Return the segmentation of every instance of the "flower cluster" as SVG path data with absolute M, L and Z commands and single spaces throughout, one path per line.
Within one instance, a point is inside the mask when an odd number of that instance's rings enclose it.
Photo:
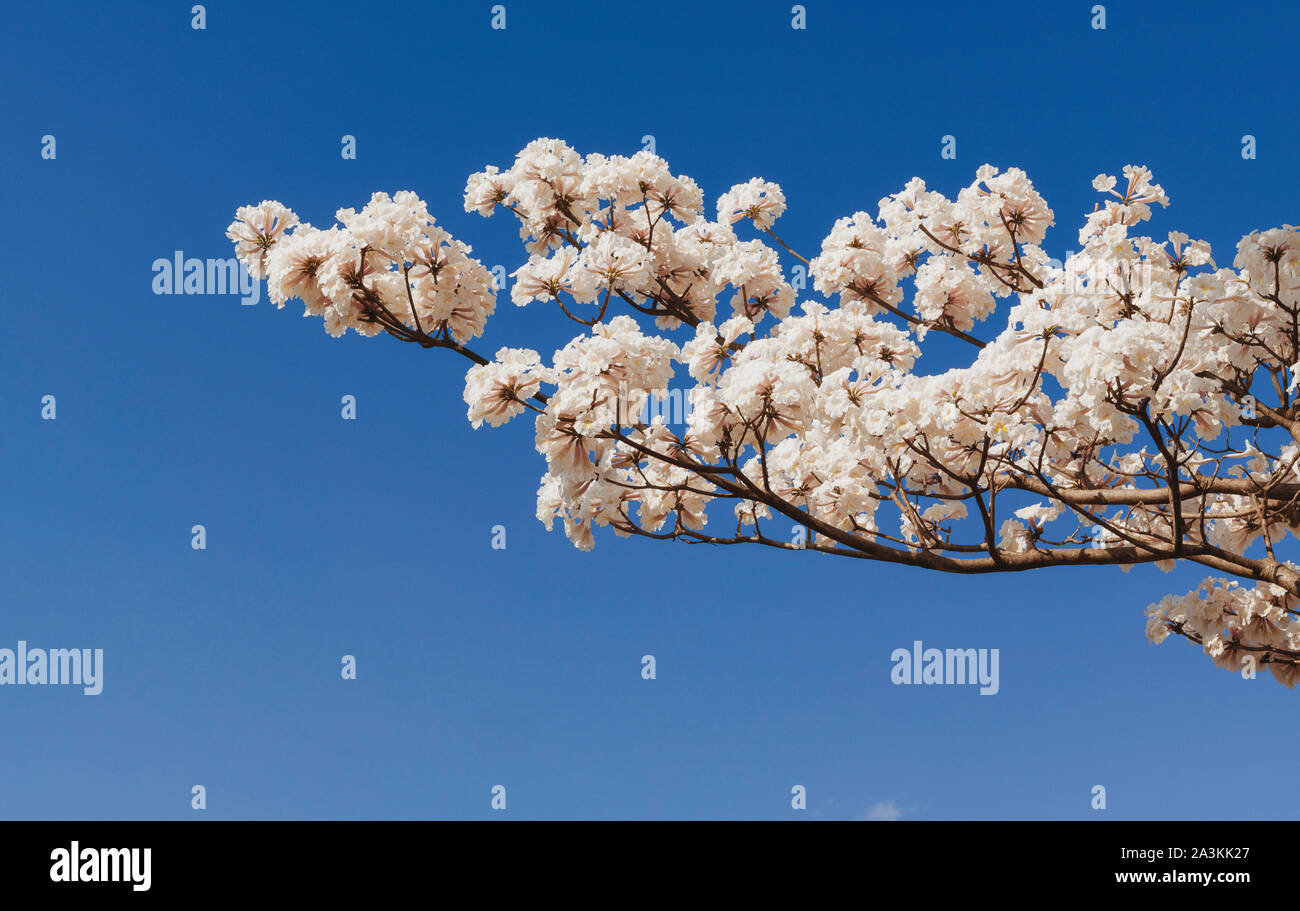
M 325 231 L 300 222 L 294 213 L 276 201 L 240 208 L 226 235 L 236 243 L 236 254 L 253 276 L 267 278 L 269 299 L 279 307 L 292 297 L 304 301 L 306 315 L 323 317 L 327 331 L 336 337 L 351 329 L 369 337 L 387 329 L 414 338 L 449 339 L 460 344 L 480 335 L 496 304 L 495 280 L 488 270 L 469 255 L 472 249 L 439 228 L 421 200 L 409 190 L 391 196 L 376 192 L 362 210 L 340 209 L 335 216 L 339 224 Z
M 1152 642 L 1161 643 L 1172 633 L 1181 634 L 1200 644 L 1217 667 L 1239 674 L 1246 668 L 1266 668 L 1281 682 L 1292 688 L 1300 679 L 1300 627 L 1295 620 L 1298 598 L 1279 586 L 1268 584 L 1245 588 L 1235 580 L 1208 579 L 1195 590 L 1180 596 L 1169 595 L 1147 608 L 1147 636 Z

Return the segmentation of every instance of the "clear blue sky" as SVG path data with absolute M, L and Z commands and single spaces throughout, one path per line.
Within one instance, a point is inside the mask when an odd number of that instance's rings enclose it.
M 585 555 L 533 519 L 541 460 L 528 421 L 473 432 L 464 417 L 462 360 L 383 338 L 333 340 L 295 307 L 241 306 L 236 296 L 154 296 L 150 287 L 156 257 L 229 257 L 224 231 L 238 205 L 276 197 L 318 226 L 379 190 L 411 189 L 488 264 L 515 269 L 525 258 L 512 223 L 462 212 L 464 178 L 540 136 L 562 136 L 582 152 L 632 153 L 653 133 L 660 154 L 715 196 L 754 175 L 780 182 L 790 202 L 780 232 L 798 248 L 815 249 L 836 217 L 868 209 L 915 174 L 953 193 L 984 163 L 1025 168 L 1058 215 L 1048 243 L 1057 257 L 1074 247 L 1095 174 L 1146 163 L 1174 201 L 1152 226 L 1210 239 L 1222 262 L 1245 231 L 1298 220 L 1293 9 L 1289 4 L 1107 3 L 1107 31 L 1090 29 L 1090 3 L 874 4 L 810 2 L 806 31 L 791 30 L 790 2 L 629 4 L 508 2 L 508 29 L 490 31 L 490 4 L 207 3 L 207 30 L 190 29 L 190 3 L 17 5 L 6 12 L 3 139 L 6 329 L 0 341 L 0 644 L 105 649 L 104 693 L 93 698 L 67 687 L 0 687 L 0 818 L 488 818 L 491 786 L 506 785 L 509 818 L 856 818 L 891 804 L 907 819 L 1296 817 L 1300 800 L 1274 770 L 1300 747 L 1295 695 L 1267 678 L 1248 683 L 1213 668 L 1193 645 L 1144 641 L 1142 608 L 1165 593 L 1193 588 L 1202 571 L 1062 569 L 1033 575 L 963 578 L 807 554 L 599 539 Z M 1002 691 L 890 685 L 890 653 L 919 639 L 932 646 L 999 648 Z M 543 307 L 521 311 L 503 299 L 480 350 L 523 344 L 548 352 L 572 332 Z M 921 368 L 942 371 L 948 350 L 937 340 Z M 1093 784 L 1109 789 L 1105 815 L 1088 808 Z M 358 421 L 339 419 L 343 394 L 357 396 Z M 340 679 L 341 655 L 357 656 L 359 679 Z M 792 785 L 807 787 L 808 811 L 790 810 Z M 1257 136 L 1258 160 L 1240 158 L 1242 134 Z M 957 137 L 958 160 L 940 160 L 942 135 Z M 57 395 L 57 421 L 39 420 L 45 394 Z M 190 810 L 192 785 L 206 786 L 208 810 Z M 190 549 L 193 524 L 207 526 L 207 550 Z M 640 679 L 644 653 L 657 656 L 657 680 Z M 494 524 L 508 528 L 507 550 L 489 548 Z M 342 135 L 357 137 L 357 160 L 340 158 Z M 44 134 L 56 136 L 57 159 L 40 157 Z

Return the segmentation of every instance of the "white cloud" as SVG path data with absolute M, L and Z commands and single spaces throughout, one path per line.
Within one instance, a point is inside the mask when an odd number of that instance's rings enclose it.
M 876 803 L 859 819 L 875 821 L 896 821 L 902 818 L 903 812 L 893 800 Z

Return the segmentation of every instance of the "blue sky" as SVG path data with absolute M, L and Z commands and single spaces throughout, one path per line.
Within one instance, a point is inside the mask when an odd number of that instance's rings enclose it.
M 1295 817 L 1300 799 L 1277 784 L 1268 759 L 1300 748 L 1294 695 L 1267 678 L 1248 682 L 1214 669 L 1193 645 L 1146 643 L 1141 609 L 1167 592 L 1194 588 L 1202 571 L 1083 569 L 965 578 L 809 554 L 626 541 L 604 534 L 586 555 L 533 519 L 541 461 L 528 422 L 473 432 L 464 418 L 461 359 L 383 338 L 333 340 L 294 307 L 241 306 L 237 296 L 157 296 L 150 289 L 155 258 L 230 256 L 224 231 L 238 205 L 275 197 L 317 225 L 380 190 L 412 189 L 487 265 L 523 263 L 514 224 L 462 212 L 464 178 L 542 136 L 563 137 L 583 153 L 630 154 L 652 133 L 659 153 L 703 186 L 708 200 L 754 175 L 780 182 L 790 203 L 779 232 L 798 249 L 815 250 L 835 218 L 868 209 L 915 174 L 951 194 L 983 163 L 1024 167 L 1056 212 L 1051 252 L 1074 250 L 1095 174 L 1146 163 L 1174 201 L 1151 225 L 1209 239 L 1223 263 L 1243 232 L 1298 220 L 1292 9 L 1278 4 L 1107 3 L 1107 30 L 1090 29 L 1091 4 L 835 4 L 810 0 L 805 31 L 791 30 L 790 3 L 507 3 L 507 29 L 490 30 L 490 4 L 207 4 L 205 31 L 191 29 L 189 3 L 20 5 L 7 13 L 4 139 L 7 331 L 0 337 L 0 646 L 104 648 L 104 693 L 91 698 L 70 687 L 0 687 L 0 818 L 858 818 L 889 804 L 905 819 Z M 1000 649 L 1000 692 L 890 685 L 890 653 L 919 639 L 931 646 Z M 574 334 L 543 307 L 518 310 L 504 296 L 479 350 L 522 344 L 548 352 Z M 920 368 L 941 371 L 958 352 L 934 340 Z M 341 655 L 357 656 L 358 680 L 340 679 Z M 357 396 L 358 420 L 340 420 L 342 395 Z M 495 784 L 509 789 L 504 815 L 488 805 Z M 1093 785 L 1107 787 L 1108 810 L 1089 809 Z M 39 419 L 43 395 L 57 396 L 57 420 Z M 807 787 L 807 811 L 789 808 L 793 785 Z M 942 135 L 957 137 L 957 160 L 940 159 Z M 193 524 L 207 527 L 207 550 L 190 549 Z M 192 785 L 207 788 L 207 810 L 190 809 Z M 1241 159 L 1242 135 L 1257 137 L 1258 159 Z M 342 135 L 357 137 L 357 159 L 340 158 Z M 645 653 L 657 656 L 657 680 L 640 678 Z M 496 524 L 507 527 L 507 550 L 488 546 Z M 40 157 L 45 134 L 56 136 L 57 159 Z

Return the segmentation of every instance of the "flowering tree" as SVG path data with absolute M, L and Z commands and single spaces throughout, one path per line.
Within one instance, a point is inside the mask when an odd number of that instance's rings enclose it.
M 505 172 L 493 166 L 468 178 L 465 211 L 515 216 L 529 260 L 514 273 L 513 303 L 548 302 L 584 329 L 547 363 L 531 348 L 501 348 L 491 360 L 468 348 L 496 307 L 497 283 L 492 273 L 433 219 L 415 193 L 376 194 L 362 210 L 342 209 L 329 230 L 314 229 L 277 201 L 241 208 L 228 232 L 239 257 L 278 306 L 295 297 L 337 337 L 349 329 L 458 353 L 472 361 L 463 390 L 472 426 L 497 425 L 530 411 L 547 468 L 538 491 L 537 517 L 587 551 L 599 526 L 623 536 L 799 549 L 959 573 L 1015 572 L 1061 566 L 1199 563 L 1218 573 L 1195 590 L 1147 607 L 1147 637 L 1160 643 L 1172 632 L 1202 645 L 1215 664 L 1232 672 L 1263 665 L 1290 688 L 1300 677 L 1300 568 L 1279 553 L 1288 533 L 1300 537 L 1300 231 L 1290 225 L 1243 236 L 1231 269 L 1216 267 L 1208 244 L 1171 231 L 1164 242 L 1134 233 L 1168 197 L 1142 166 L 1092 181 L 1104 198 L 1079 231 L 1081 251 L 1059 264 L 1040 247 L 1055 216 L 1023 172 L 984 165 L 952 201 L 915 179 L 880 203 L 878 218 L 861 211 L 837 221 L 814 258 L 803 257 L 772 231 L 787 204 L 779 186 L 756 178 L 720 196 L 713 221 L 706 217 L 701 188 L 653 154 L 583 157 L 560 140 L 538 139 Z M 928 376 L 912 370 L 932 332 L 953 336 L 974 349 L 971 365 Z M 680 370 L 689 376 L 689 418 L 679 433 L 644 407 L 665 394 Z M 973 334 L 1001 298 L 1012 298 L 1004 327 L 985 341 Z M 827 302 L 795 303 L 806 274 Z M 720 499 L 733 507 L 728 520 L 713 509 Z M 788 281 L 781 255 L 797 260 Z

